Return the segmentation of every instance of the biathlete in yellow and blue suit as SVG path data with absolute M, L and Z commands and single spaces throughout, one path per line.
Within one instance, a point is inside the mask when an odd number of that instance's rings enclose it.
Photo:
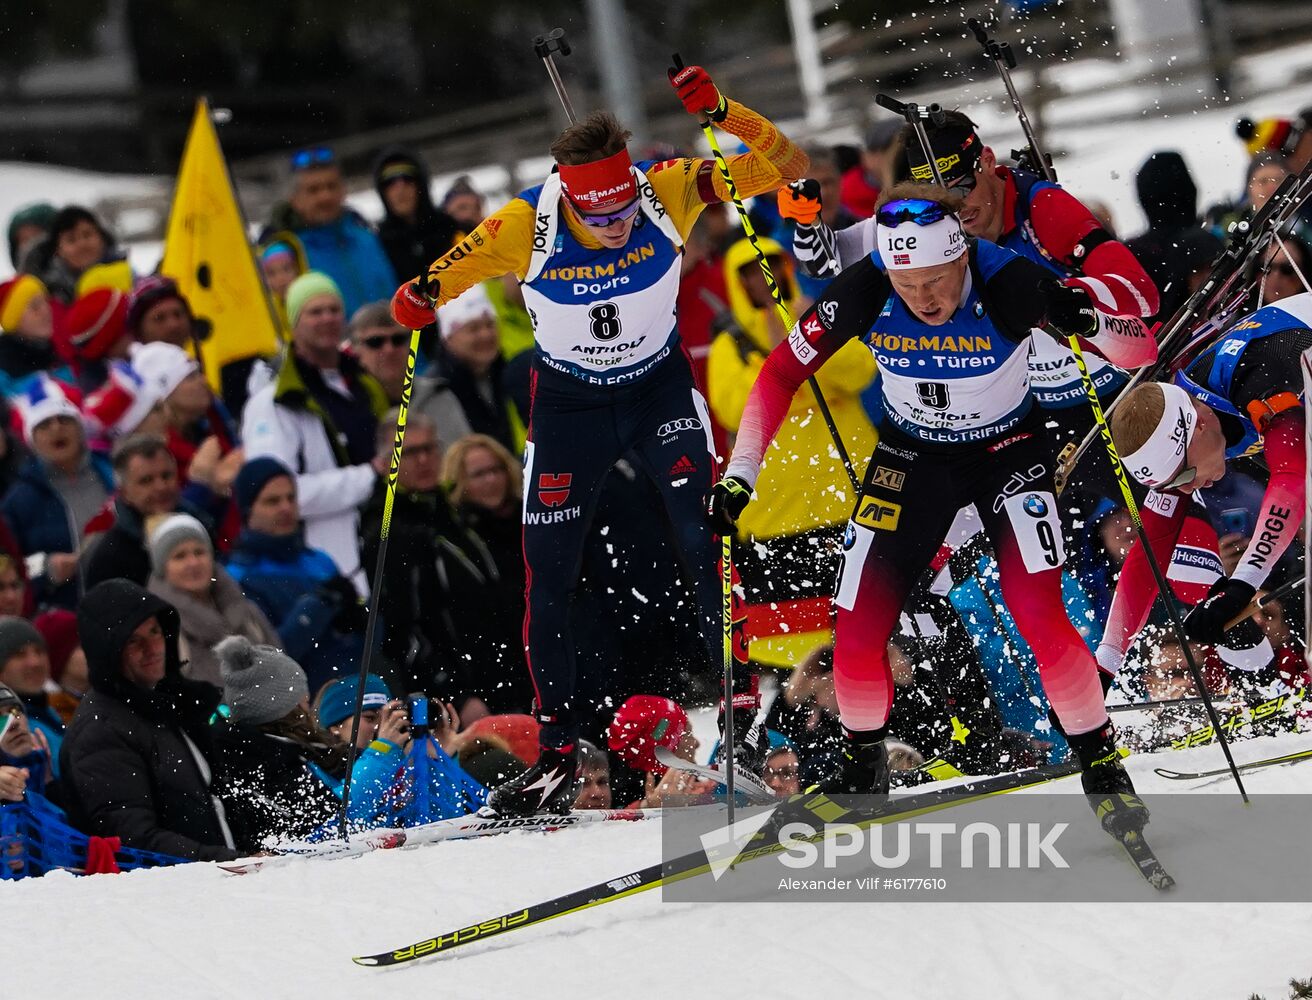
M 708 408 L 695 386 L 678 330 L 676 303 L 684 243 L 704 206 L 729 200 L 729 192 L 713 161 L 696 157 L 632 163 L 625 145 L 630 135 L 609 112 L 594 112 L 563 131 L 550 149 L 558 167 L 543 183 L 522 192 L 485 221 L 420 277 L 400 287 L 392 303 L 393 316 L 410 329 L 432 323 L 435 309 L 487 278 L 512 273 L 519 277 L 535 333 L 530 424 L 525 456 L 523 531 L 527 586 L 524 633 L 541 730 L 540 758 L 527 773 L 493 790 L 488 805 L 502 815 L 562 811 L 572 803 L 578 729 L 571 702 L 576 690 L 575 646 L 569 619 L 570 599 L 577 583 L 583 546 L 603 478 L 621 456 L 633 451 L 661 493 L 686 580 L 694 591 L 703 637 L 719 663 L 721 594 L 717 571 L 718 541 L 706 518 L 707 494 L 717 475 Z M 745 144 L 749 152 L 728 158 L 728 170 L 741 197 L 760 195 L 803 175 L 808 157 L 768 120 L 722 95 L 703 68 L 692 66 L 671 73 L 671 81 L 689 113 L 706 115 Z M 734 749 L 744 767 L 762 750 L 750 728 L 758 707 L 754 684 L 744 666 L 735 679 L 735 733 L 749 736 Z

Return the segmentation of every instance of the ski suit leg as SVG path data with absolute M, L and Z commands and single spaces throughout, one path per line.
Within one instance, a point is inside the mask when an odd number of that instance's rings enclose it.
M 1094 657 L 1067 615 L 1062 597 L 1062 569 L 1065 559 L 1049 449 L 1041 434 L 1021 434 L 988 447 L 988 460 L 975 466 L 974 499 L 997 557 L 1003 598 L 1019 632 L 1034 653 L 1045 692 L 1066 734 L 1077 735 L 1100 728 L 1108 719 Z
M 872 455 L 852 519 L 847 523 L 837 587 L 834 662 L 835 690 L 843 726 L 862 733 L 881 728 L 887 723 L 895 692 L 886 648 L 913 585 L 933 558 L 958 508 L 948 465 L 941 458 L 902 447 L 903 441 L 886 432 Z
M 722 591 L 719 567 L 720 539 L 711 530 L 706 512 L 707 494 L 715 479 L 717 468 L 708 404 L 695 387 L 686 357 L 677 353 L 661 366 L 661 370 L 643 385 L 641 401 L 626 413 L 621 436 L 633 447 L 644 470 L 660 492 L 679 559 L 681 573 L 694 598 L 702 637 L 708 650 L 710 664 L 722 662 Z M 736 588 L 733 597 L 735 693 L 747 692 L 751 686 L 746 666 L 746 611 Z
M 575 643 L 570 626 L 570 609 L 579 578 L 584 543 L 596 506 L 601 484 L 621 453 L 616 432 L 614 390 L 588 386 L 561 373 L 535 368 L 529 434 L 525 449 L 523 520 L 523 544 L 526 572 L 526 602 L 524 638 L 537 709 L 542 721 L 542 745 L 558 747 L 574 742 L 576 727 L 571 715 L 576 683 Z

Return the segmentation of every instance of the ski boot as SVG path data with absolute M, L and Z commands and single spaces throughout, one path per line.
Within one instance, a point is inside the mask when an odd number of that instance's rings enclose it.
M 561 748 L 541 747 L 539 757 L 535 764 L 522 774 L 498 785 L 491 791 L 480 815 L 505 816 L 555 815 L 569 812 L 577 794 L 576 788 L 578 767 L 576 743 Z
M 1081 778 L 1084 791 L 1104 830 L 1119 839 L 1128 833 L 1140 833 L 1149 821 L 1149 810 L 1136 793 L 1116 746 L 1113 725 L 1109 721 L 1095 731 L 1066 737 L 1081 766 Z
M 838 768 L 827 777 L 806 789 L 807 793 L 887 795 L 889 791 L 890 777 L 884 729 L 855 733 L 844 726 L 843 731 L 845 737 Z
M 736 787 L 745 787 L 766 797 L 772 794 L 762 778 L 765 762 L 768 756 L 769 742 L 764 723 L 755 722 L 759 709 L 755 702 L 755 696 L 751 696 L 751 704 L 734 705 L 733 714 L 734 740 L 732 762 Z M 725 766 L 724 712 L 722 707 L 719 719 L 721 738 L 712 763 L 718 769 L 723 771 Z M 735 702 L 741 698 L 745 703 L 749 696 L 735 696 Z

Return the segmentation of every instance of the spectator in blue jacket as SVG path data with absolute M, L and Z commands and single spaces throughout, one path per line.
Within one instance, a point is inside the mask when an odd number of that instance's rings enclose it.
M 346 186 L 339 166 L 332 151 L 326 147 L 300 150 L 292 156 L 292 187 L 288 200 L 275 206 L 266 232 L 289 231 L 299 240 L 310 269 L 328 274 L 341 289 L 347 316 L 368 302 L 391 298 L 399 282 L 381 242 L 367 222 L 345 204 Z
M 57 803 L 59 798 L 59 785 L 55 778 L 52 753 L 42 731 L 33 725 L 27 715 L 23 701 L 15 691 L 0 683 L 0 803 L 22 801 L 27 793 L 37 793 Z
M 257 605 L 274 626 L 287 653 L 303 667 L 313 689 L 340 673 L 350 673 L 361 660 L 365 616 L 352 584 L 339 573 L 330 555 L 305 545 L 294 476 L 279 460 L 265 456 L 246 462 L 233 484 L 233 496 L 241 514 L 243 526 L 230 554 L 227 569 L 249 599 Z
M 0 502 L 0 508 L 24 556 L 37 604 L 75 608 L 78 596 L 78 553 L 84 539 L 84 527 L 105 505 L 114 485 L 109 461 L 88 449 L 81 414 L 55 381 L 43 376 L 31 382 L 15 402 L 22 418 L 24 438 L 33 453 L 19 470 L 15 483 Z

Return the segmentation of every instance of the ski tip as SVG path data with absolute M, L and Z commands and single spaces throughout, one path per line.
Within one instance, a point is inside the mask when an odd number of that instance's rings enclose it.
M 352 958 L 353 963 L 361 966 L 370 967 L 375 967 L 380 964 L 378 958 L 374 956 L 357 956 Z

